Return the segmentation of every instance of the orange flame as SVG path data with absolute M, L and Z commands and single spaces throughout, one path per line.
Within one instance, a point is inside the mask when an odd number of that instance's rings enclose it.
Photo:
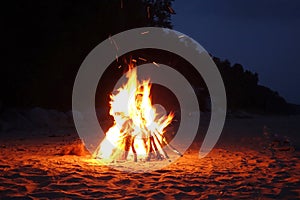
M 168 115 L 160 115 L 152 105 L 150 93 L 151 87 L 150 80 L 146 80 L 139 82 L 137 78 L 137 68 L 130 64 L 129 67 L 129 71 L 125 74 L 128 80 L 127 83 L 117 90 L 117 94 L 111 94 L 110 109 L 110 113 L 114 118 L 114 124 L 108 131 L 104 139 L 100 144 L 94 154 L 95 158 L 108 159 L 127 159 L 128 156 L 134 156 L 134 159 L 141 158 L 146 158 L 149 154 L 149 150 L 152 144 L 152 151 L 162 155 L 166 155 L 162 149 L 164 129 L 170 124 L 174 116 L 173 112 Z M 150 137 L 152 141 L 150 143 Z

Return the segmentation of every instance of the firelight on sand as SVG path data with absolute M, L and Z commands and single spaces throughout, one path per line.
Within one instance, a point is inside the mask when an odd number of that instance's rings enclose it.
M 117 90 L 116 94 L 111 94 L 110 109 L 110 115 L 112 115 L 114 119 L 114 124 L 107 132 L 105 137 L 96 150 L 94 154 L 94 158 L 113 160 L 126 160 L 131 157 L 135 162 L 140 159 L 148 161 L 152 159 L 161 160 L 169 157 L 163 148 L 165 145 L 169 146 L 164 136 L 165 129 L 171 122 L 175 114 L 171 113 L 167 115 L 161 115 L 152 105 L 150 92 L 151 90 L 151 85 L 150 80 L 144 80 L 140 83 L 137 78 L 137 69 L 133 64 L 129 64 L 129 71 L 125 74 L 128 80 L 127 83 Z

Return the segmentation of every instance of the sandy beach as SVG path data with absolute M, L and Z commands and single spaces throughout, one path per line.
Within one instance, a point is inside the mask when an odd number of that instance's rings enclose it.
M 216 146 L 205 158 L 199 159 L 197 149 L 189 149 L 181 158 L 173 162 L 168 161 L 134 162 L 111 163 L 109 167 L 93 159 L 78 147 L 78 137 L 74 129 L 56 130 L 43 129 L 31 131 L 2 131 L 0 135 L 0 199 L 7 199 L 296 199 L 300 198 L 300 154 L 299 150 L 300 142 L 299 137 L 300 131 L 299 124 L 300 116 L 250 116 L 245 117 L 229 116 L 226 121 L 223 132 Z M 270 132 L 289 139 L 291 144 L 287 146 L 293 149 L 280 149 L 270 150 L 267 146 L 273 143 L 264 136 L 264 126 Z M 170 162 L 170 165 L 159 170 L 143 173 L 142 168 L 159 164 L 159 162 Z M 124 166 L 140 169 L 139 173 L 125 172 L 121 170 Z
M 93 199 L 150 200 L 214 200 L 218 199 L 255 200 L 300 200 L 300 93 L 298 88 L 300 84 L 300 0 L 238 1 L 117 0 L 96 1 L 52 0 L 35 1 L 7 0 L 2 3 L 1 30 L 4 34 L 0 86 L 0 200 L 89 200 Z

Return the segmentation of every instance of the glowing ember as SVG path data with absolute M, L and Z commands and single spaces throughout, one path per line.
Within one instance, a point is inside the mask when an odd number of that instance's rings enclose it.
M 169 146 L 164 136 L 164 130 L 171 122 L 174 116 L 173 113 L 166 115 L 160 115 L 152 105 L 150 93 L 151 85 L 149 80 L 145 80 L 140 83 L 137 79 L 137 69 L 130 63 L 130 68 L 126 75 L 128 79 L 127 83 L 117 90 L 117 94 L 112 94 L 110 104 L 110 113 L 114 118 L 114 124 L 108 131 L 104 139 L 100 144 L 94 154 L 96 158 L 116 160 L 125 160 L 129 157 L 133 157 L 134 161 L 136 161 L 141 158 L 146 160 L 155 159 L 160 160 L 168 157 L 167 153 L 164 151 L 163 146 L 165 145 Z

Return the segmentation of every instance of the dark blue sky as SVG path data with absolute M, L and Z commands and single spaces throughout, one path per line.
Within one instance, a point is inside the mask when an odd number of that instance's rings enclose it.
M 227 59 L 232 63 L 239 63 L 243 65 L 245 69 L 248 69 L 259 74 L 259 84 L 267 86 L 276 91 L 289 102 L 300 104 L 300 20 L 300 0 L 197 0 L 175 0 L 173 7 L 177 14 L 172 17 L 174 29 L 188 35 L 197 41 L 209 52 L 214 55 L 223 59 Z

